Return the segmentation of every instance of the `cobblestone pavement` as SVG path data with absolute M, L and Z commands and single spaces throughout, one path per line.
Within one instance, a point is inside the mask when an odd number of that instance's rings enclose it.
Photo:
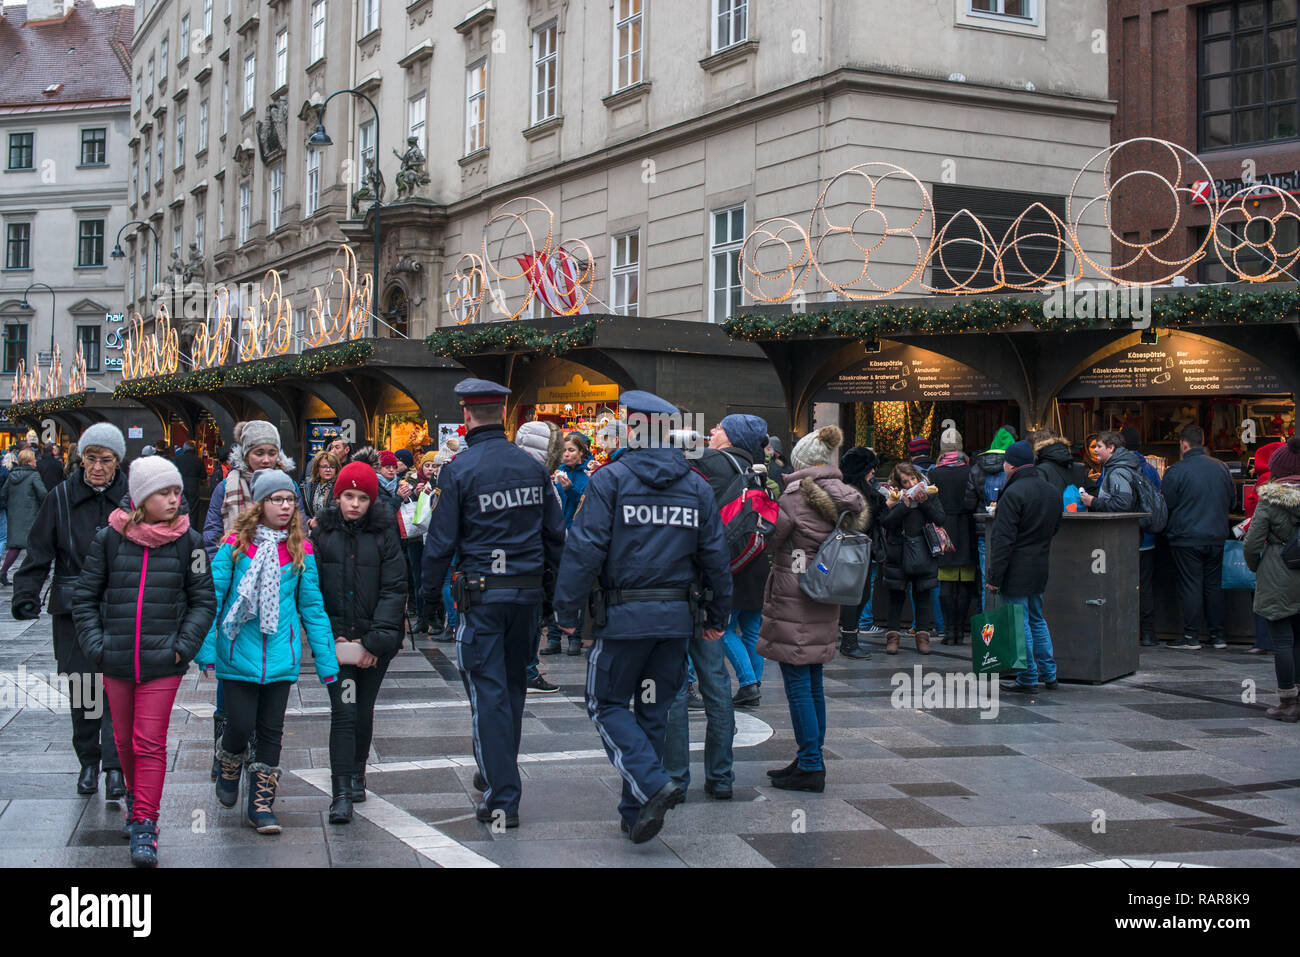
M 282 761 L 285 772 L 275 809 L 285 827 L 278 837 L 259 836 L 216 803 L 209 777 L 214 686 L 189 673 L 173 711 L 160 840 L 162 866 L 1004 866 L 1082 865 L 1122 859 L 1216 866 L 1295 866 L 1300 864 L 1300 728 L 1263 718 L 1276 690 L 1271 659 L 1228 652 L 1144 649 L 1139 673 L 1102 686 L 1068 685 L 1031 699 L 1002 694 L 992 720 L 975 709 L 894 708 L 891 678 L 899 673 L 963 671 L 969 653 L 885 656 L 879 647 L 869 663 L 838 658 L 827 666 L 827 786 L 824 794 L 782 792 L 768 786 L 765 770 L 789 762 L 795 751 L 778 669 L 769 668 L 760 708 L 737 713 L 735 800 L 716 803 L 702 792 L 703 716 L 692 717 L 693 783 L 687 804 L 671 812 L 658 839 L 635 847 L 620 834 L 615 808 L 619 784 L 581 702 L 586 659 L 561 655 L 542 659 L 561 693 L 530 696 L 524 730 L 522 828 L 498 833 L 474 820 L 469 708 L 447 645 L 422 640 L 395 659 L 381 694 L 368 776 L 370 797 L 349 826 L 328 826 L 328 696 L 307 667 L 290 700 Z M 117 806 L 76 794 L 69 717 L 39 684 L 54 667 L 49 619 L 16 623 L 0 606 L 0 804 L 0 866 L 129 866 Z M 1254 681 L 1259 703 L 1242 702 L 1246 681 Z M 20 665 L 31 697 L 14 693 Z

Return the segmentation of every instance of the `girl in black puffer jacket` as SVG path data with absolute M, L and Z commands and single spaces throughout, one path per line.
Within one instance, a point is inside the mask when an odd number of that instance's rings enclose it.
M 85 655 L 99 666 L 114 719 L 114 737 L 128 790 L 125 835 L 131 839 L 131 860 L 140 867 L 157 865 L 157 822 L 166 765 L 167 730 L 173 701 L 190 661 L 201 647 L 215 615 L 217 600 L 200 533 L 190 528 L 188 513 L 180 510 L 182 479 L 173 463 L 156 456 L 137 460 L 130 469 L 129 495 L 90 544 L 74 593 L 72 608 L 79 643 Z
M 322 593 L 336 640 L 340 666 L 339 681 L 328 685 L 331 699 L 330 755 L 332 787 L 329 823 L 348 823 L 352 817 L 352 803 L 366 800 L 364 768 L 372 740 L 374 707 L 387 667 L 402 645 L 407 577 L 395 514 L 376 502 L 378 494 L 376 473 L 365 463 L 353 462 L 340 471 L 334 487 L 337 504 L 317 513 L 315 530 L 311 533 Z

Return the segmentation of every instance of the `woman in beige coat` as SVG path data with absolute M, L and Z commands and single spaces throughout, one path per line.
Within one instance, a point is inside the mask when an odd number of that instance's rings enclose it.
M 797 759 L 783 769 L 768 772 L 776 788 L 820 792 L 824 791 L 825 773 L 822 751 L 827 727 L 821 668 L 836 655 L 840 606 L 812 601 L 801 590 L 796 564 L 805 568 L 845 511 L 855 514 L 851 527 L 863 531 L 871 518 L 862 494 L 843 482 L 840 470 L 829 464 L 843 437 L 838 427 L 828 426 L 802 437 L 791 452 L 792 472 L 784 477 L 785 486 L 776 527 L 767 547 L 774 564 L 765 589 L 762 624 L 757 645 L 758 654 L 780 665 L 795 736 L 799 746 Z

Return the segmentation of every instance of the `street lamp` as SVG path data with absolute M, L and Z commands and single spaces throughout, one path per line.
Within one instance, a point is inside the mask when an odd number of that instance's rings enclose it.
M 154 279 L 158 278 L 159 272 L 159 251 L 160 241 L 157 233 L 149 223 L 137 220 L 124 224 L 118 232 L 114 247 L 110 255 L 111 259 L 118 260 L 125 258 L 125 254 L 120 245 L 120 240 L 123 232 L 131 226 L 136 225 L 148 230 L 153 236 L 155 242 L 154 249 Z M 148 267 L 146 258 L 146 300 L 149 296 Z
M 366 94 L 356 89 L 342 89 L 334 92 L 325 98 L 317 109 L 318 122 L 314 131 L 305 143 L 309 150 L 319 150 L 333 145 L 323 123 L 325 108 L 331 99 L 340 94 L 348 94 L 361 99 L 368 103 L 375 115 L 375 168 L 378 173 L 380 160 L 380 125 L 379 112 L 375 104 Z M 377 325 L 378 299 L 380 292 L 379 257 L 380 229 L 379 221 L 381 205 L 376 182 L 374 201 L 371 208 L 373 218 L 373 283 L 370 308 L 371 320 L 371 337 L 378 336 Z
M 55 322 L 57 314 L 57 300 L 54 290 L 47 284 L 43 282 L 32 282 L 24 292 L 20 308 L 34 312 L 33 308 L 27 300 L 27 294 L 34 288 L 39 286 L 45 288 L 51 296 L 52 304 L 51 327 L 51 344 L 50 357 L 51 369 L 53 369 L 53 356 L 55 336 Z

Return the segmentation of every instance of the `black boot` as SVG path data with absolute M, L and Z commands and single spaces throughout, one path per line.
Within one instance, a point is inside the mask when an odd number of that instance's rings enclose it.
M 353 809 L 351 795 L 352 776 L 347 774 L 331 776 L 332 786 L 332 801 L 329 811 L 329 824 L 343 824 L 351 822 L 353 815 Z
M 817 793 L 823 793 L 825 785 L 825 770 L 805 771 L 797 768 L 790 775 L 773 779 L 771 785 L 779 789 L 805 791 Z
M 143 820 L 132 822 L 131 827 L 130 859 L 135 866 L 152 868 L 157 866 L 157 841 L 158 831 L 155 821 Z
M 119 769 L 110 769 L 105 771 L 105 801 L 119 802 L 126 796 L 127 791 L 123 772 Z
M 849 658 L 863 660 L 870 660 L 872 654 L 867 650 L 859 645 L 857 630 L 848 631 L 841 629 L 839 633 L 839 651 L 841 655 Z
M 215 712 L 214 717 L 214 756 L 211 771 L 211 779 L 214 783 L 218 778 L 221 766 L 220 761 L 216 754 L 228 723 L 226 714 L 222 712 Z
M 787 777 L 796 772 L 798 768 L 798 759 L 796 758 L 790 762 L 790 764 L 783 768 L 774 770 L 770 770 L 766 772 L 769 777 L 775 780 L 776 779 Z
M 582 639 L 575 635 L 569 638 L 567 648 L 565 654 L 571 656 L 578 656 L 582 654 Z
M 84 795 L 95 794 L 98 789 L 99 765 L 97 763 L 83 765 L 80 772 L 77 783 L 77 792 Z
M 362 771 L 351 776 L 351 802 L 354 804 L 366 802 L 366 789 L 367 789 L 365 773 L 363 769 Z
M 551 655 L 560 654 L 562 650 L 561 642 L 558 638 L 552 639 L 548 638 L 546 642 L 539 651 L 539 655 Z

